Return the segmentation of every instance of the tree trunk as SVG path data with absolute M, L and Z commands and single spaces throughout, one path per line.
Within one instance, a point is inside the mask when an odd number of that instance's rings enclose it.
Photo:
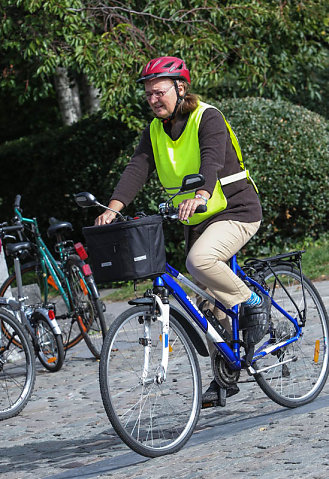
M 64 125 L 70 125 L 78 121 L 81 117 L 81 112 L 79 92 L 77 82 L 70 80 L 67 69 L 62 67 L 57 67 L 55 77 L 55 86 L 60 109 Z
M 93 114 L 100 110 L 100 90 L 96 88 L 88 82 L 87 76 L 82 75 L 81 82 L 83 94 L 84 104 L 85 110 L 87 114 Z

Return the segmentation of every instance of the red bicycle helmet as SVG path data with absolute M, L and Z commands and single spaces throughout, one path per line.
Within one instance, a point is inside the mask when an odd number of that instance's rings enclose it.
M 143 68 L 142 75 L 136 82 L 141 82 L 155 78 L 162 77 L 167 77 L 175 79 L 182 79 L 186 81 L 190 84 L 190 74 L 183 60 L 179 58 L 175 57 L 164 56 L 164 57 L 155 58 L 147 63 L 147 65 Z

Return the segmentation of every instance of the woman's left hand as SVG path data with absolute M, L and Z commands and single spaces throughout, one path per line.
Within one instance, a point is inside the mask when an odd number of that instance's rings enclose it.
M 182 201 L 179 205 L 179 220 L 183 221 L 187 221 L 189 217 L 193 216 L 197 207 L 200 205 L 205 205 L 205 200 L 201 198 L 190 198 L 192 199 L 187 199 Z

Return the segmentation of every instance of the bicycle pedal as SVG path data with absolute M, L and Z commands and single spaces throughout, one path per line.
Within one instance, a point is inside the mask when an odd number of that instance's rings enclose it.
M 204 402 L 202 404 L 201 409 L 205 409 L 213 407 L 225 407 L 226 405 L 226 391 L 223 387 L 220 391 L 219 395 L 217 400 L 215 400 Z
M 219 400 L 215 400 L 217 401 L 213 401 L 202 403 L 201 409 L 206 409 L 214 407 L 225 407 L 226 405 L 226 401 L 225 399 L 224 403 Z

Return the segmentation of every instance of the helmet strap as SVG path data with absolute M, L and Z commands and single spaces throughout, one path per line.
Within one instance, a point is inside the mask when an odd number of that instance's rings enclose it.
M 173 111 L 171 115 L 168 117 L 162 120 L 163 123 L 166 123 L 170 121 L 176 116 L 177 110 L 179 106 L 184 99 L 186 95 L 186 93 L 185 92 L 183 96 L 180 96 L 177 82 L 174 78 L 173 80 L 175 89 L 177 97 L 177 100 Z

